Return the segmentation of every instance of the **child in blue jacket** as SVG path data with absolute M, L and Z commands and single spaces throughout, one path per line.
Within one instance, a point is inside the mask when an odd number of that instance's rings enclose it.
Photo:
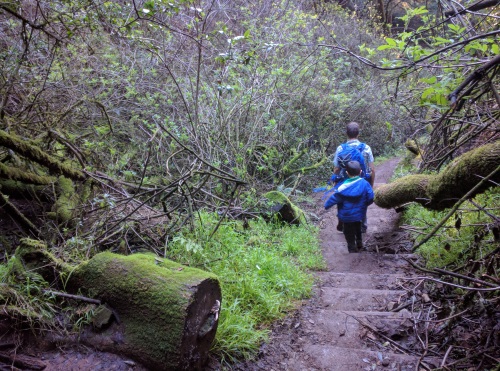
M 327 210 L 333 206 L 338 204 L 338 220 L 343 223 L 343 232 L 347 242 L 349 252 L 357 252 L 363 248 L 362 233 L 362 222 L 365 217 L 368 206 L 373 203 L 374 195 L 372 188 L 369 182 L 360 177 L 361 167 L 359 161 L 350 161 L 346 167 L 348 177 L 328 199 L 324 205 Z

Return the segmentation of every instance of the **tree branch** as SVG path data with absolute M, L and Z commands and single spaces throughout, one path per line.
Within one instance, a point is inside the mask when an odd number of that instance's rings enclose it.
M 471 83 L 478 81 L 483 78 L 490 69 L 500 64 L 500 55 L 497 55 L 489 61 L 477 69 L 468 76 L 453 92 L 448 95 L 448 99 L 451 103 L 452 107 L 456 106 L 457 97 L 460 92 Z
M 443 14 L 447 17 L 452 17 L 471 11 L 476 11 L 484 9 L 495 6 L 499 4 L 500 4 L 500 0 L 481 0 L 465 8 L 461 9 L 460 11 L 456 11 L 455 9 L 447 11 Z

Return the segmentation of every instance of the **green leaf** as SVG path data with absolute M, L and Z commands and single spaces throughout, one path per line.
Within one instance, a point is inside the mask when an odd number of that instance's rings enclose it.
M 498 45 L 499 44 L 493 44 L 491 47 L 491 51 L 496 55 L 500 54 L 500 49 Z
M 434 94 L 435 90 L 436 89 L 432 87 L 428 87 L 430 88 L 425 89 L 422 94 L 421 98 L 424 99 L 425 99 L 430 95 Z
M 444 106 L 448 105 L 448 101 L 445 95 L 440 94 L 436 96 L 436 102 L 440 105 Z
M 382 45 L 378 47 L 377 50 L 381 50 L 392 49 L 397 48 L 397 47 L 389 45 Z
M 432 77 L 422 79 L 423 82 L 430 84 L 435 84 L 437 82 L 437 78 L 436 76 L 432 76 Z
M 424 7 L 426 6 L 423 6 L 413 10 L 413 14 L 415 15 L 419 15 L 428 13 L 428 10 Z
M 394 39 L 390 38 L 385 38 L 385 42 L 386 41 L 388 45 L 395 46 L 397 45 L 396 41 Z

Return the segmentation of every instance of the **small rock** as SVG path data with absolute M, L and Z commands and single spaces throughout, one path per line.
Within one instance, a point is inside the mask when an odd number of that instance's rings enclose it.
M 388 359 L 384 359 L 383 361 L 382 359 L 382 366 L 386 367 L 390 365 L 390 361 Z
M 111 321 L 113 314 L 113 312 L 105 305 L 101 305 L 95 309 L 94 314 L 92 318 L 92 323 L 94 327 L 100 329 Z
M 395 302 L 389 302 L 387 305 L 387 310 L 391 311 L 392 310 L 397 306 L 397 303 Z

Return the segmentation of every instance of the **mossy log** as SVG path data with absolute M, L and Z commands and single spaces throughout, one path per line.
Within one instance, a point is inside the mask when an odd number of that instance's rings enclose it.
M 401 178 L 392 183 L 381 186 L 375 192 L 375 204 L 384 208 L 396 207 L 409 202 L 417 202 L 430 209 L 441 210 L 453 206 L 455 202 L 476 186 L 482 179 L 496 170 L 500 163 L 500 141 L 476 148 L 458 157 L 445 167 L 439 174 L 431 175 L 412 175 Z M 496 172 L 483 186 L 477 188 L 472 196 L 482 192 L 500 182 L 500 172 Z
M 89 342 L 103 350 L 123 353 L 156 370 L 201 369 L 205 361 L 216 331 L 218 311 L 217 304 L 222 299 L 218 279 L 212 274 L 193 268 L 189 268 L 165 259 L 160 259 L 151 254 L 136 254 L 125 256 L 104 252 L 95 256 L 87 262 L 80 265 L 73 271 L 67 286 L 75 292 L 81 290 L 109 305 L 117 315 L 121 325 L 111 327 L 98 336 L 89 336 Z
M 19 199 L 33 200 L 50 201 L 51 199 L 46 191 L 47 187 L 39 185 L 27 184 L 19 181 L 11 180 L 4 180 L 0 179 L 0 188 L 4 194 L 8 195 L 10 198 Z
M 67 292 L 83 294 L 99 300 L 114 313 L 109 321 L 95 320 L 101 325 L 86 328 L 78 336 L 78 341 L 102 351 L 126 355 L 153 370 L 194 370 L 202 368 L 207 359 L 208 353 L 216 333 L 221 297 L 220 285 L 215 275 L 193 268 L 186 267 L 171 261 L 159 258 L 152 254 L 136 254 L 125 256 L 107 252 L 98 254 L 86 262 L 74 267 L 65 264 L 53 257 L 46 249 L 43 243 L 24 239 L 22 245 L 16 250 L 16 255 L 27 269 L 35 270 L 49 282 L 54 282 L 54 273 L 59 272 L 68 278 L 65 282 Z M 76 338 L 56 338 L 52 337 L 53 341 L 76 341 Z M 101 311 L 96 309 L 96 316 L 101 316 Z
M 290 224 L 302 224 L 307 222 L 304 212 L 300 208 L 293 204 L 287 196 L 281 192 L 277 191 L 272 191 L 263 195 L 271 204 L 271 213 L 277 215 L 279 219 Z
M 417 156 L 421 156 L 421 149 L 418 145 L 418 143 L 414 140 L 413 140 L 410 139 L 405 142 L 405 148 L 412 153 Z

